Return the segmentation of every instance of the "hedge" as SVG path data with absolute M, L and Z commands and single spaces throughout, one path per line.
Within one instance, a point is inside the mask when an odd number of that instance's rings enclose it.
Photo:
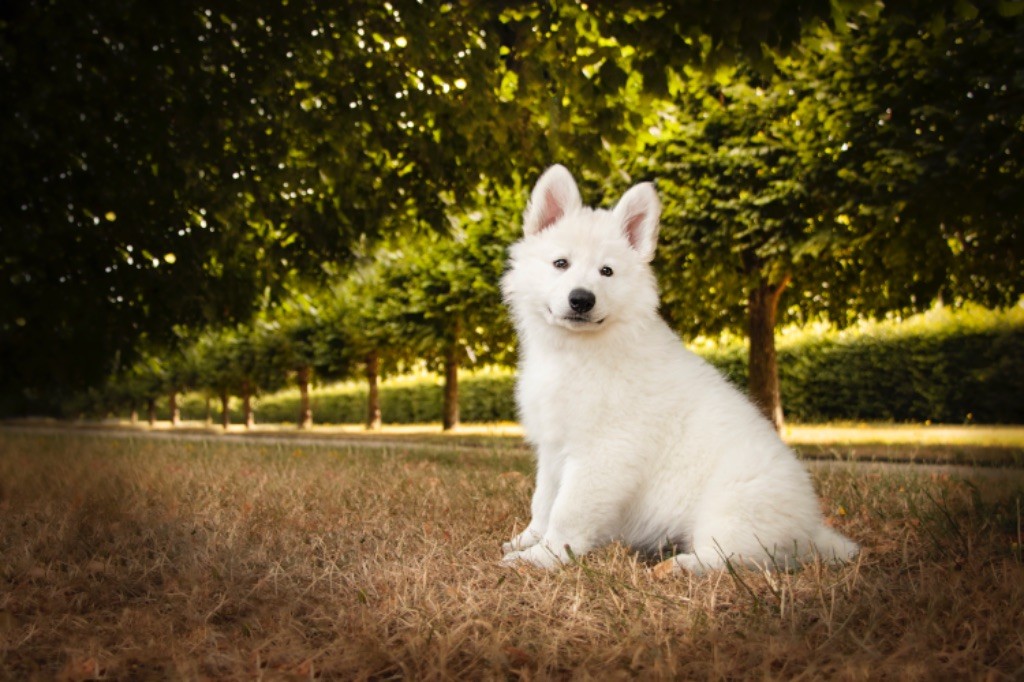
M 489 422 L 514 421 L 516 417 L 514 398 L 514 375 L 511 371 L 493 368 L 477 372 L 460 373 L 459 398 L 461 419 L 466 422 Z M 429 376 L 401 377 L 383 383 L 380 390 L 382 422 L 394 424 L 437 422 L 441 421 L 442 387 L 441 379 Z M 363 383 L 345 383 L 311 389 L 311 406 L 315 424 L 339 424 L 362 423 L 366 417 L 367 389 Z M 299 396 L 297 390 L 286 390 L 275 394 L 255 398 L 254 405 L 257 423 L 284 423 L 296 421 L 299 411 Z M 206 418 L 205 396 L 195 393 L 187 393 L 178 400 L 181 419 L 200 421 Z M 240 399 L 232 398 L 229 404 L 232 423 L 241 423 L 243 418 Z M 166 421 L 169 415 L 166 399 L 158 402 L 157 417 Z M 214 400 L 211 404 L 213 422 L 220 422 L 220 400 Z
M 778 353 L 780 388 L 787 417 L 793 421 L 809 423 L 835 420 L 966 423 L 1024 423 L 1024 310 L 1019 306 L 1010 311 L 995 312 L 973 307 L 960 310 L 937 309 L 902 322 L 866 324 L 850 330 L 798 334 L 780 339 Z M 704 355 L 725 372 L 738 386 L 746 385 L 746 349 L 734 344 Z
M 804 423 L 841 420 L 866 421 L 977 423 L 1024 423 L 1024 308 L 1001 312 L 972 308 L 955 311 L 940 308 L 904 321 L 866 324 L 850 330 L 804 332 L 781 335 L 778 345 L 780 384 L 787 419 Z M 492 369 L 460 375 L 460 413 L 465 422 L 515 421 L 514 376 L 510 370 Z M 381 384 L 382 417 L 385 423 L 440 422 L 442 393 L 441 381 L 433 376 L 403 377 Z M 311 398 L 316 423 L 362 423 L 365 414 L 366 388 L 355 382 L 313 389 Z M 736 342 L 699 352 L 742 388 L 746 382 L 746 347 Z M 293 422 L 298 414 L 298 393 L 292 390 L 256 399 L 257 422 Z M 205 415 L 204 400 L 192 393 L 181 400 L 183 419 L 202 419 Z M 232 401 L 233 423 L 242 420 L 237 399 Z M 166 418 L 166 404 L 161 404 L 160 417 Z M 220 406 L 214 403 L 214 421 Z

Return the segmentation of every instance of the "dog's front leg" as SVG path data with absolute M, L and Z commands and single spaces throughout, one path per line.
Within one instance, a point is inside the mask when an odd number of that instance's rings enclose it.
M 558 491 L 564 460 L 564 454 L 541 446 L 538 450 L 536 485 L 531 504 L 531 520 L 527 528 L 508 542 L 504 543 L 502 548 L 508 560 L 508 555 L 527 549 L 537 544 L 547 531 L 552 508 Z
M 569 562 L 572 557 L 582 555 L 616 535 L 623 513 L 634 487 L 622 468 L 601 466 L 602 457 L 590 455 L 585 458 L 568 459 L 552 506 L 548 525 L 540 541 L 523 550 L 511 552 L 502 562 L 507 564 L 527 563 L 544 568 L 554 568 Z

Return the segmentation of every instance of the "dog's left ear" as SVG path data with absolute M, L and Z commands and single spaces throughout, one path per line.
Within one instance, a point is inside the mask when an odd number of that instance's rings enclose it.
M 646 182 L 635 185 L 626 192 L 614 208 L 613 214 L 618 221 L 633 248 L 638 252 L 645 262 L 649 262 L 653 259 L 658 236 L 661 205 L 653 183 Z

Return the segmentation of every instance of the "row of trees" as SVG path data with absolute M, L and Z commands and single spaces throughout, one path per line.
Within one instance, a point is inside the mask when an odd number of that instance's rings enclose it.
M 638 180 L 656 179 L 665 202 L 658 267 L 667 318 L 686 336 L 741 329 L 750 337 L 750 392 L 778 424 L 781 420 L 773 331 L 780 322 L 824 318 L 842 324 L 858 317 L 925 308 L 937 298 L 1009 305 L 1024 292 L 1021 182 L 1024 178 L 1024 22 L 1020 2 L 901 3 L 890 8 L 867 0 L 734 2 L 727 12 L 710 0 L 673 6 L 644 0 L 600 8 L 578 3 L 347 3 L 342 7 L 259 1 L 231 8 L 188 2 L 157 10 L 115 0 L 94 3 L 86 12 L 69 0 L 22 0 L 0 13 L 0 83 L 14 109 L 1 123 L 0 162 L 20 171 L 2 187 L 0 355 L 21 358 L 0 376 L 3 413 L 53 408 L 73 393 L 145 361 L 175 357 L 200 343 L 241 348 L 257 329 L 290 329 L 290 308 L 325 311 L 336 337 L 313 345 L 333 350 L 318 371 L 341 376 L 365 365 L 370 376 L 415 356 L 444 372 L 454 393 L 457 365 L 469 361 L 509 362 L 511 339 L 496 291 L 505 245 L 514 238 L 526 189 L 544 166 L 558 160 L 579 171 L 588 203 L 602 203 Z
M 387 243 L 329 287 L 294 293 L 257 316 L 252 323 L 203 328 L 195 332 L 180 327 L 172 343 L 150 343 L 137 360 L 109 378 L 107 384 L 89 395 L 86 410 L 111 411 L 128 408 L 135 414 L 144 405 L 153 420 L 157 398 L 168 399 L 172 424 L 177 424 L 177 396 L 185 390 L 200 391 L 220 403 L 222 425 L 228 427 L 228 401 L 232 395 L 241 398 L 246 427 L 254 423 L 253 398 L 260 392 L 275 391 L 294 381 L 301 395 L 297 424 L 301 429 L 313 423 L 308 390 L 313 380 L 341 380 L 363 375 L 369 384 L 366 428 L 380 428 L 379 379 L 419 363 L 444 374 L 443 425 L 446 430 L 458 425 L 458 373 L 461 366 L 477 363 L 506 364 L 515 360 L 512 330 L 501 308 L 498 286 L 507 247 L 518 230 L 517 216 L 501 210 L 501 202 L 495 210 L 474 212 L 452 228 L 453 237 L 427 232 Z
M 245 425 L 249 428 L 254 422 L 253 399 L 259 392 L 281 389 L 288 377 L 294 377 L 302 393 L 303 410 L 297 417 L 299 426 L 304 427 L 313 423 L 307 395 L 314 369 L 330 370 L 323 358 L 337 358 L 326 345 L 331 342 L 317 323 L 320 317 L 316 309 L 308 307 L 287 323 L 262 321 L 254 325 L 209 330 L 167 352 L 148 352 L 94 395 L 92 409 L 117 410 L 128 407 L 135 421 L 140 407 L 145 407 L 151 424 L 155 420 L 157 399 L 167 397 L 172 426 L 179 423 L 178 397 L 185 390 L 197 390 L 206 394 L 208 418 L 212 414 L 211 401 L 219 400 L 223 427 L 229 426 L 229 397 L 238 396 L 242 399 Z

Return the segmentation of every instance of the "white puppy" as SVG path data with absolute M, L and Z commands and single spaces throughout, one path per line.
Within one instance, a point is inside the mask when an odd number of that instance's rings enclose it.
M 659 228 L 660 202 L 651 183 L 636 184 L 611 211 L 584 208 L 575 181 L 563 166 L 553 166 L 539 179 L 524 216 L 524 238 L 511 248 L 509 268 L 502 282 L 503 295 L 513 314 L 521 345 L 517 398 L 522 424 L 539 458 L 531 521 L 525 531 L 504 545 L 506 564 L 523 562 L 550 569 L 614 540 L 645 552 L 673 551 L 675 566 L 697 573 L 726 564 L 789 567 L 818 553 L 827 560 L 848 560 L 857 554 L 857 544 L 825 526 L 808 473 L 758 410 L 711 366 L 686 349 L 658 314 L 658 290 L 651 266 Z

